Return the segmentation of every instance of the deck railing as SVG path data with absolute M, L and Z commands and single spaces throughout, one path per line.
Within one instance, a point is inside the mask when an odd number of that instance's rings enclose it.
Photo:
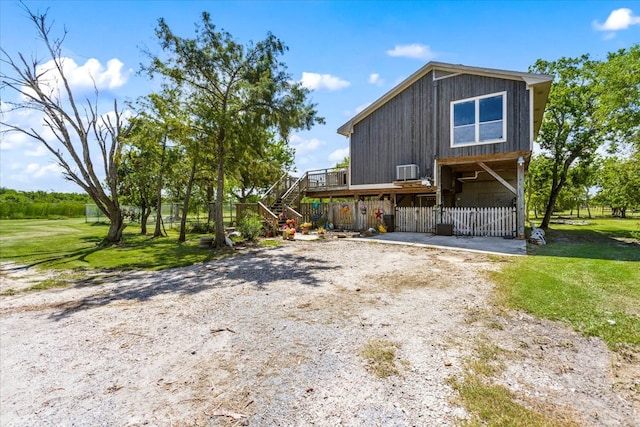
M 317 191 L 330 190 L 342 188 L 348 188 L 348 168 L 332 168 L 330 169 L 325 169 L 309 171 L 306 174 L 306 188 L 310 191 Z

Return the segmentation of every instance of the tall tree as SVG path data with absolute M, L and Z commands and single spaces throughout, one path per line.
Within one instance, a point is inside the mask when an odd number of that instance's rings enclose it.
M 246 203 L 252 198 L 257 198 L 258 194 L 264 193 L 267 189 L 281 178 L 283 174 L 288 173 L 293 168 L 294 156 L 294 150 L 284 141 L 280 140 L 271 132 L 262 129 L 258 126 L 246 126 L 247 131 L 237 136 L 244 139 L 236 144 L 237 151 L 233 156 L 231 163 L 237 165 L 234 169 L 229 170 L 228 178 L 232 188 L 231 193 L 240 203 Z M 262 144 L 255 144 L 254 141 L 262 139 Z
M 175 146 L 179 146 L 177 150 L 183 151 L 180 145 L 186 138 L 190 131 L 189 121 L 179 103 L 179 91 L 175 88 L 164 87 L 162 91 L 150 94 L 138 99 L 136 108 L 139 112 L 137 117 L 132 120 L 134 131 L 128 141 L 131 151 L 130 157 L 142 158 L 142 162 L 136 163 L 127 180 L 129 184 L 128 189 L 137 194 L 145 194 L 149 201 L 149 206 L 153 206 L 156 210 L 156 223 L 153 237 L 163 237 L 162 222 L 162 198 L 167 172 L 175 163 L 177 158 Z M 141 228 L 147 229 L 141 221 Z
M 216 29 L 208 13 L 204 11 L 200 25 L 196 26 L 196 38 L 182 38 L 175 34 L 164 19 L 160 19 L 156 32 L 167 58 L 152 55 L 151 64 L 145 69 L 152 75 L 162 75 L 182 85 L 190 102 L 198 107 L 189 112 L 201 118 L 194 121 L 208 124 L 206 131 L 199 135 L 202 144 L 211 150 L 216 165 L 215 246 L 220 247 L 224 245 L 223 210 L 223 199 L 225 192 L 225 171 L 234 167 L 232 163 L 235 146 L 248 142 L 239 136 L 245 130 L 243 125 L 250 122 L 252 126 L 276 130 L 284 141 L 292 129 L 309 129 L 315 123 L 322 123 L 312 104 L 307 101 L 308 91 L 299 83 L 294 82 L 280 58 L 288 48 L 271 33 L 260 42 L 243 45 L 235 41 L 229 32 Z M 251 144 L 262 144 L 262 140 L 255 140 Z
M 530 211 L 533 210 L 536 219 L 540 211 L 545 209 L 549 194 L 551 183 L 551 176 L 552 164 L 551 160 L 540 153 L 532 157 L 526 176 L 525 186 L 526 208 L 527 218 L 530 220 L 528 216 Z
M 52 37 L 46 14 L 37 14 L 26 9 L 30 20 L 35 26 L 39 37 L 44 43 L 49 60 L 46 64 L 38 59 L 28 59 L 20 52 L 15 59 L 2 49 L 2 62 L 5 66 L 0 73 L 2 85 L 19 94 L 22 100 L 12 104 L 12 108 L 33 110 L 42 114 L 44 125 L 55 136 L 50 140 L 44 132 L 10 123 L 1 122 L 10 131 L 19 132 L 42 143 L 55 158 L 63 170 L 63 176 L 81 187 L 111 222 L 104 244 L 120 243 L 125 224 L 118 196 L 119 170 L 123 140 L 129 129 L 115 101 L 112 113 L 100 115 L 98 111 L 98 91 L 94 84 L 95 97 L 81 105 L 76 101 L 69 81 L 64 71 L 64 58 L 62 54 L 63 38 Z M 100 164 L 94 165 L 95 150 L 100 155 Z M 101 167 L 104 178 L 97 172 Z
M 551 89 L 545 115 L 539 134 L 538 141 L 545 154 L 552 160 L 551 171 L 551 187 L 541 227 L 547 229 L 559 194 L 567 182 L 569 169 L 576 160 L 589 161 L 595 154 L 596 150 L 604 141 L 600 128 L 600 123 L 596 118 L 597 92 L 595 86 L 596 63 L 590 59 L 587 54 L 577 58 L 562 58 L 556 61 L 538 60 L 530 70 L 534 72 L 553 75 L 555 79 Z
M 598 175 L 598 182 L 600 189 L 597 197 L 599 201 L 611 207 L 614 216 L 626 217 L 626 212 L 629 207 L 636 207 L 640 206 L 640 151 L 627 158 L 620 158 L 613 156 L 604 160 L 602 167 Z
M 609 150 L 613 152 L 620 146 L 624 147 L 630 145 L 637 151 L 640 151 L 640 45 L 636 44 L 628 49 L 622 49 L 608 54 L 607 60 L 597 64 L 598 78 L 596 82 L 599 98 L 597 116 L 598 120 L 605 123 L 606 138 L 612 145 Z
M 571 209 L 576 208 L 578 217 L 580 217 L 580 208 L 583 204 L 586 208 L 590 219 L 591 217 L 590 204 L 589 204 L 591 197 L 590 190 L 596 183 L 597 174 L 599 166 L 600 158 L 596 157 L 594 161 L 584 162 L 577 162 L 570 168 L 568 176 L 568 182 L 567 189 L 572 200 L 571 205 Z

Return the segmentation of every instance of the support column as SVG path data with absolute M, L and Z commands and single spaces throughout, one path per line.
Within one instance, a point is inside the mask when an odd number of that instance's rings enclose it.
M 442 182 L 441 169 L 441 165 L 436 163 L 434 174 L 435 174 L 436 196 L 436 200 L 435 202 L 436 206 L 440 208 L 442 205 Z
M 524 184 L 524 164 L 525 162 L 522 156 L 518 158 L 517 165 L 517 189 L 516 212 L 517 238 L 520 239 L 525 239 L 525 207 Z

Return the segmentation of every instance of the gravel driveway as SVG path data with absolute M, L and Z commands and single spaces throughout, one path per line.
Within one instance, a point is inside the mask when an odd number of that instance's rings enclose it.
M 514 391 L 524 404 L 568 412 L 585 425 L 630 426 L 638 424 L 638 365 L 613 356 L 599 340 L 583 338 L 561 324 L 542 321 L 521 313 L 498 312 L 490 303 L 492 287 L 484 272 L 501 267 L 498 259 L 481 254 L 383 244 L 343 239 L 310 242 L 292 241 L 275 248 L 246 249 L 238 256 L 211 263 L 160 272 L 111 273 L 63 288 L 0 297 L 1 345 L 0 419 L 3 426 L 238 425 L 267 426 L 448 426 L 466 416 L 446 379 L 462 373 L 464 360 L 471 356 L 480 336 L 509 352 L 503 377 L 497 379 Z M 398 374 L 382 379 L 373 373 L 361 353 L 365 345 L 382 340 L 395 344 Z M 2 288 L 18 288 L 36 277 L 12 270 L 5 264 Z

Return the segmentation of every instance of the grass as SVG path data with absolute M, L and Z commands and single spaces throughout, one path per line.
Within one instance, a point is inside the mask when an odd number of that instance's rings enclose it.
M 638 219 L 627 220 L 599 218 L 587 221 L 588 225 L 553 224 L 546 236 L 548 245 L 530 247 L 530 257 L 492 259 L 502 264 L 500 271 L 490 273 L 497 284 L 496 297 L 498 304 L 495 309 L 509 308 L 523 310 L 541 318 L 565 322 L 584 335 L 600 337 L 612 350 L 627 354 L 640 351 L 640 245 L 635 234 L 640 227 Z M 536 402 L 519 402 L 518 397 L 503 385 L 496 383 L 495 378 L 502 373 L 505 352 L 481 339 L 472 358 L 465 361 L 464 372 L 460 377 L 450 378 L 449 383 L 459 394 L 461 402 L 471 416 L 461 423 L 466 426 L 579 426 L 572 415 L 553 408 L 542 407 Z
M 138 269 L 157 270 L 191 265 L 230 255 L 230 250 L 206 250 L 198 248 L 200 234 L 188 234 L 186 243 L 177 244 L 178 231 L 168 230 L 169 236 L 155 239 L 141 235 L 139 227 L 135 225 L 128 226 L 124 233 L 124 241 L 122 245 L 103 248 L 98 246 L 108 230 L 108 225 L 101 223 L 85 223 L 83 219 L 66 219 L 62 220 L 0 220 L 0 259 L 26 265 L 52 269 L 71 269 L 75 270 L 92 269 Z
M 638 224 L 639 220 L 597 219 L 588 221 L 589 225 L 554 224 L 547 234 L 548 245 L 532 248 L 530 252 L 532 256 L 515 259 L 503 266 L 502 270 L 491 275 L 498 284 L 497 293 L 498 301 L 507 307 L 524 310 L 538 317 L 567 322 L 576 330 L 587 336 L 596 336 L 602 338 L 611 350 L 627 349 L 640 350 L 640 246 L 632 235 Z
M 504 386 L 494 382 L 493 378 L 503 371 L 502 356 L 504 352 L 499 348 L 481 340 L 476 348 L 474 356 L 465 362 L 464 373 L 460 378 L 456 377 L 450 378 L 448 382 L 459 394 L 461 402 L 470 414 L 470 418 L 462 421 L 462 425 L 471 427 L 488 426 L 521 427 L 536 426 L 545 427 L 576 426 L 580 425 L 567 415 L 553 415 L 549 408 L 533 409 L 518 402 L 515 395 Z
M 385 378 L 390 376 L 399 374 L 399 370 L 396 364 L 396 352 L 399 347 L 399 344 L 390 341 L 382 340 L 371 340 L 365 344 L 360 353 L 360 354 L 367 362 L 368 369 L 380 378 Z

